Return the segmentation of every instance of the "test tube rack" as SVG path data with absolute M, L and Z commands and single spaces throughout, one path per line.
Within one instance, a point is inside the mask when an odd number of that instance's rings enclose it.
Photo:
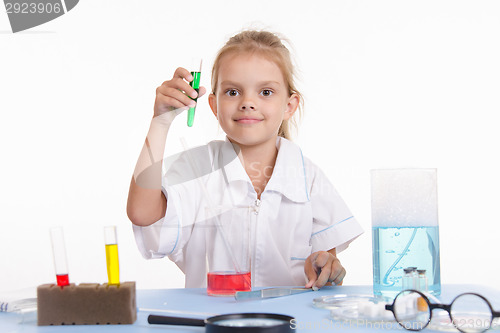
M 132 324 L 137 320 L 136 303 L 136 291 L 135 282 L 124 282 L 117 285 L 113 285 L 93 283 L 82 283 L 78 285 L 72 284 L 63 287 L 53 284 L 46 284 L 38 286 L 37 290 L 38 326 L 57 325 L 96 325 L 119 324 Z

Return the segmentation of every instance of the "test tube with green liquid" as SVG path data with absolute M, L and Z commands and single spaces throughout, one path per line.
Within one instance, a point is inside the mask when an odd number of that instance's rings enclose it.
M 108 280 L 108 285 L 120 285 L 119 270 L 119 266 L 118 251 L 116 230 L 116 226 L 108 226 L 104 228 L 104 233 L 105 243 L 106 257 Z
M 199 59 L 193 59 L 191 65 L 189 69 L 191 72 L 192 77 L 193 75 L 193 79 L 190 83 L 190 86 L 194 89 L 195 89 L 197 93 L 199 93 L 199 89 L 201 73 L 202 59 L 197 58 Z M 194 126 L 193 125 L 196 106 L 194 107 L 189 108 L 188 113 L 187 125 L 190 127 Z M 197 98 L 192 99 L 196 102 Z

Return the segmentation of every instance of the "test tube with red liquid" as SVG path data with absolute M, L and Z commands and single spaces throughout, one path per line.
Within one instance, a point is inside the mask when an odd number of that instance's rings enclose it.
M 61 287 L 69 285 L 68 269 L 66 251 L 63 231 L 62 227 L 54 227 L 50 230 L 52 246 L 57 285 Z

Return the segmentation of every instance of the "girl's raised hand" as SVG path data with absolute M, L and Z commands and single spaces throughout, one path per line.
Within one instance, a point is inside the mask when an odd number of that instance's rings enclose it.
M 166 81 L 156 89 L 156 96 L 154 108 L 154 117 L 159 116 L 168 112 L 172 112 L 171 114 L 173 117 L 190 107 L 194 107 L 197 103 L 195 101 L 188 97 L 189 96 L 193 98 L 204 96 L 206 90 L 203 86 L 199 88 L 199 95 L 189 84 L 193 79 L 193 78 L 190 72 L 184 68 L 179 67 L 176 70 L 171 80 Z
M 306 259 L 304 268 L 308 283 L 304 286 L 307 288 L 311 288 L 316 289 L 313 287 L 319 288 L 323 287 L 326 283 L 331 283 L 335 285 L 341 285 L 346 273 L 346 271 L 336 256 L 336 251 L 333 249 L 329 251 L 319 251 L 312 254 Z

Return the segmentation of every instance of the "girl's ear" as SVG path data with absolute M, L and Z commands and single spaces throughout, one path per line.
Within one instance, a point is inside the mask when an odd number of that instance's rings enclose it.
M 294 93 L 289 97 L 284 116 L 284 120 L 291 118 L 296 111 L 300 102 L 300 98 L 299 95 Z
M 216 117 L 217 119 L 217 100 L 215 94 L 211 93 L 208 98 L 209 104 L 213 113 Z

